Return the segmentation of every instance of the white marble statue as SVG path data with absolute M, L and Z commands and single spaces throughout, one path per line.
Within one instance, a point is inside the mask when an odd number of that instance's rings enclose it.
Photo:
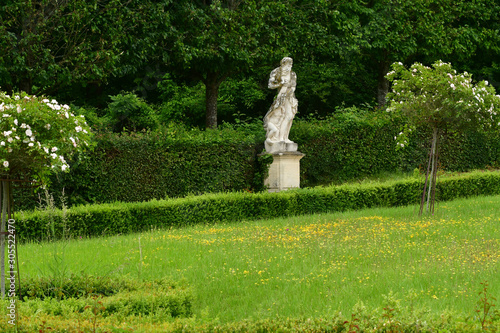
M 293 62 L 292 58 L 286 57 L 281 60 L 281 66 L 275 69 L 271 72 L 268 87 L 271 89 L 278 89 L 278 93 L 273 103 L 264 118 L 264 127 L 266 131 L 265 150 L 269 153 L 289 151 L 297 151 L 297 144 L 289 140 L 288 137 L 294 116 L 297 112 L 298 102 L 294 94 L 297 78 L 296 73 L 291 70 Z

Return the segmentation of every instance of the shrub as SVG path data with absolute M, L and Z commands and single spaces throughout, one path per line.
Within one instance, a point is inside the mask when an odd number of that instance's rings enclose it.
M 103 317 L 114 315 L 122 316 L 146 316 L 151 315 L 167 317 L 191 317 L 194 298 L 193 290 L 168 278 L 164 278 L 147 282 L 140 282 L 136 280 L 75 274 L 67 277 L 62 282 L 49 278 L 29 278 L 23 280 L 21 293 L 25 307 L 36 307 L 36 312 L 54 315 L 64 315 L 67 311 L 81 313 L 87 308 L 92 307 L 92 303 L 99 301 L 103 308 L 102 313 Z
M 127 94 L 119 94 L 115 96 L 109 96 L 112 101 L 108 106 L 108 115 L 110 119 L 112 128 L 114 132 L 120 132 L 125 129 L 130 131 L 143 130 L 147 129 L 152 130 L 156 129 L 158 125 L 158 117 L 154 109 L 144 101 L 131 92 Z
M 306 186 L 312 186 L 330 184 L 339 184 L 346 181 L 387 171 L 394 171 L 398 169 L 400 160 L 395 148 L 394 135 L 398 129 L 394 124 L 394 120 L 383 114 L 373 113 L 364 113 L 360 110 L 353 108 L 340 111 L 334 116 L 321 121 L 295 121 L 289 136 L 298 143 L 300 151 L 306 155 L 301 161 L 301 185 Z
M 177 227 L 193 224 L 281 217 L 304 214 L 342 211 L 381 206 L 389 207 L 415 204 L 419 202 L 423 185 L 421 180 L 411 179 L 405 181 L 363 185 L 348 185 L 294 190 L 277 193 L 240 193 L 210 194 L 176 199 L 158 200 L 136 203 L 119 203 L 73 207 L 64 212 L 60 210 L 51 213 L 40 211 L 22 214 L 17 222 L 19 240 L 42 240 L 48 232 L 49 227 L 53 228 L 54 237 L 62 237 L 65 230 L 71 230 L 73 237 L 81 236 L 86 237 L 137 232 L 157 228 Z M 440 180 L 437 189 L 437 199 L 442 201 L 462 197 L 500 194 L 500 172 L 478 172 L 470 174 L 456 176 Z

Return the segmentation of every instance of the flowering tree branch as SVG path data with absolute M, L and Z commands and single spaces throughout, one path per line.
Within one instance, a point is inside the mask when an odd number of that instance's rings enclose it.
M 24 93 L 10 96 L 0 91 L 0 174 L 4 176 L 10 176 L 22 170 L 28 170 L 35 176 L 43 176 L 55 170 L 66 171 L 69 167 L 66 159 L 73 154 L 89 147 L 91 135 L 90 129 L 83 116 L 75 116 L 68 105 L 61 105 L 57 101 L 28 95 Z
M 437 169 L 438 145 L 438 138 L 444 130 L 461 131 L 472 129 L 487 131 L 500 129 L 500 95 L 496 95 L 495 89 L 485 81 L 474 83 L 470 74 L 466 72 L 458 73 L 452 68 L 451 64 L 438 61 L 429 67 L 416 62 L 407 70 L 402 63 L 393 63 L 392 70 L 386 77 L 392 84 L 392 90 L 388 95 L 388 112 L 399 113 L 408 119 L 408 124 L 396 138 L 398 147 L 404 147 L 407 142 L 409 132 L 417 126 L 424 126 L 430 129 L 432 133 L 430 159 L 421 205 L 421 213 L 423 209 L 424 200 L 427 194 L 427 211 L 430 203 L 431 211 L 433 211 L 434 198 Z M 426 195 L 427 183 L 429 187 Z

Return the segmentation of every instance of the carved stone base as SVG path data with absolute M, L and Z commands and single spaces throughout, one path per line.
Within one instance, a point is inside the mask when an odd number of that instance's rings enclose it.
M 265 185 L 269 187 L 268 192 L 279 192 L 281 191 L 300 187 L 300 159 L 306 155 L 297 151 L 293 152 L 288 152 L 283 152 L 272 153 L 273 161 L 270 167 L 269 172 L 269 176 L 265 181 Z
M 291 142 L 281 141 L 277 142 L 274 142 L 267 140 L 264 142 L 266 152 L 272 154 L 280 152 L 297 152 L 298 146 L 298 144 L 290 141 Z

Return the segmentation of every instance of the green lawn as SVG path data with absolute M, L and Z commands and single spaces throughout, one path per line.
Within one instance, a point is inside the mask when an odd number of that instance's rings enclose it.
M 184 281 L 194 288 L 196 294 L 195 315 L 203 320 L 218 318 L 222 323 L 247 319 L 299 317 L 332 317 L 340 311 L 346 316 L 364 307 L 366 312 L 380 316 L 385 305 L 399 303 L 402 308 L 416 315 L 448 312 L 463 317 L 473 315 L 482 282 L 488 281 L 490 293 L 500 299 L 500 196 L 440 203 L 434 216 L 418 218 L 416 206 L 307 216 L 269 220 L 188 227 L 179 229 L 159 230 L 132 235 L 49 243 L 21 245 L 19 255 L 22 276 L 43 276 L 84 272 L 88 274 L 119 276 L 148 280 L 169 276 Z

